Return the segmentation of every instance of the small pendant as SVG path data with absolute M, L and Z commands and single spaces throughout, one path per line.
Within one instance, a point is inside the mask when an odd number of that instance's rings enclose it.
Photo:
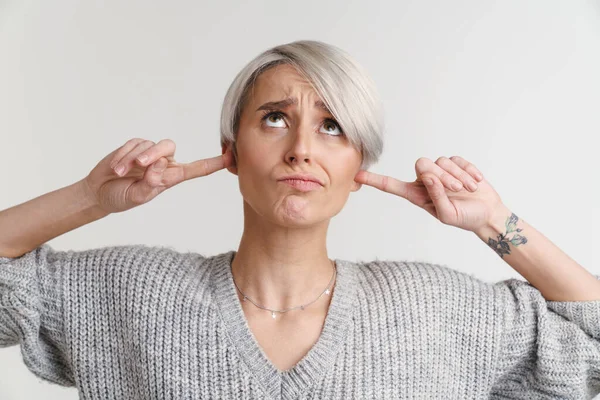
M 324 293 L 327 295 L 329 295 L 330 291 L 329 289 L 326 289 Z
M 276 317 L 276 316 L 275 312 L 272 312 L 272 318 L 275 319 Z
M 300 306 L 301 310 L 304 310 L 304 305 L 302 305 Z
M 246 301 L 246 296 L 244 296 L 243 299 L 243 301 Z

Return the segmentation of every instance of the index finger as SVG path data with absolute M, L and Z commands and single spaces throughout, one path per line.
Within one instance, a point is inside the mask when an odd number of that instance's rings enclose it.
M 206 176 L 225 168 L 231 165 L 232 156 L 228 151 L 225 154 L 218 156 L 206 159 L 196 161 L 182 165 L 184 176 L 184 180 L 194 179 L 194 178 Z
M 392 177 L 384 175 L 380 175 L 366 170 L 361 170 L 355 177 L 356 182 L 368 185 L 389 193 L 397 195 L 406 199 L 408 198 L 409 183 L 401 181 Z

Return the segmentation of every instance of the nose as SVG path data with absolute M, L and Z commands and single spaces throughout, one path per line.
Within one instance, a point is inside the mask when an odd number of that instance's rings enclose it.
M 302 126 L 298 126 L 294 131 L 290 130 L 291 143 L 286 155 L 286 161 L 290 163 L 301 162 L 305 162 L 310 163 L 313 157 L 312 150 L 313 133 L 309 127 L 305 128 Z

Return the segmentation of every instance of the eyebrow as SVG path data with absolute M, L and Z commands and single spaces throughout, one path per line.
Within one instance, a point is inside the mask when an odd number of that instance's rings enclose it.
M 265 103 L 259 107 L 256 111 L 271 109 L 285 109 L 292 105 L 296 105 L 298 101 L 296 98 L 288 98 L 278 101 L 274 101 Z M 327 112 L 331 114 L 330 110 L 328 108 L 325 103 L 320 100 L 316 100 L 314 104 L 316 107 L 322 109 Z

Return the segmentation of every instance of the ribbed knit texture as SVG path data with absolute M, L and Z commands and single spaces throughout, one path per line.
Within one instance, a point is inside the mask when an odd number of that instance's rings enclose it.
M 540 292 L 524 280 L 511 279 L 490 284 L 443 265 L 412 261 L 349 261 L 336 259 L 338 274 L 325 323 L 318 341 L 298 364 L 286 371 L 278 371 L 255 341 L 237 296 L 230 269 L 234 251 L 208 256 L 161 247 L 138 245 L 107 247 L 82 251 L 56 251 L 46 244 L 18 258 L 0 258 L 0 347 L 20 344 L 24 363 L 38 377 L 57 384 L 76 387 L 81 399 L 391 399 L 587 399 L 600 392 L 600 301 L 574 302 L 545 301 Z

